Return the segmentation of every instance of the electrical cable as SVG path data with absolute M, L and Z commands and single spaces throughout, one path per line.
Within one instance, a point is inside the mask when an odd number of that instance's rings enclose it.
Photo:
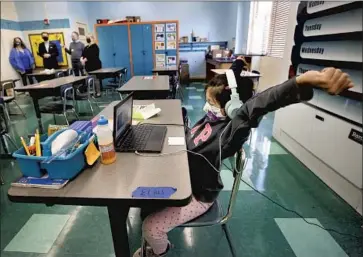
M 263 193 L 252 186 L 247 182 L 241 178 L 241 181 L 249 187 L 254 191 L 267 199 L 271 202 L 288 212 L 294 213 L 295 215 L 299 217 L 306 223 L 320 228 L 326 231 L 331 232 L 344 236 L 352 237 L 353 238 L 362 240 L 363 238 L 355 235 L 344 233 L 334 229 L 330 228 L 325 228 L 322 226 L 318 224 L 311 222 L 310 222 L 299 213 L 296 211 L 290 209 L 277 202 L 268 196 Z M 234 171 L 224 163 L 223 164 L 226 168 L 232 172 Z M 247 163 L 247 158 L 246 161 Z

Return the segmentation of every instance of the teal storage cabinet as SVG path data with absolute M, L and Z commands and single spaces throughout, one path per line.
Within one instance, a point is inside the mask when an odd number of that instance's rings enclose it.
M 98 43 L 100 50 L 100 58 L 102 62 L 102 68 L 119 67 L 124 67 L 128 69 L 128 74 L 127 81 L 131 76 L 131 69 L 130 56 L 128 34 L 128 25 L 114 25 L 110 26 L 98 26 L 96 27 Z
M 152 33 L 152 24 L 130 24 L 130 34 L 132 45 L 131 47 L 132 51 L 132 57 L 133 73 L 135 76 L 150 75 L 152 74 L 153 64 L 153 56 Z

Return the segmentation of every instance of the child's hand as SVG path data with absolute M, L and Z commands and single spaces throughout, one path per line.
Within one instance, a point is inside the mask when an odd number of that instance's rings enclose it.
M 348 74 L 342 72 L 341 70 L 333 68 L 324 68 L 321 72 L 317 71 L 309 71 L 297 77 L 296 81 L 298 85 L 305 85 L 316 86 L 325 90 L 330 94 L 334 94 L 336 95 L 340 93 L 344 90 L 351 88 L 354 86 Z

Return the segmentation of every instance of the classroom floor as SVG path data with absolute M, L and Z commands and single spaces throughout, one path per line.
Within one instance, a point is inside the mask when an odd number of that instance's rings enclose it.
M 13 160 L 0 160 L 0 169 L 6 183 L 1 187 L 1 251 L 0 256 L 6 257 L 114 257 L 110 227 L 106 208 L 98 207 L 58 206 L 49 207 L 39 204 L 22 204 L 10 202 L 7 197 L 7 191 L 11 182 L 21 174 Z M 363 237 L 363 219 L 358 214 L 276 141 L 272 136 L 274 113 L 265 116 L 258 129 L 254 131 L 251 144 L 245 146 L 250 159 L 243 175 L 244 181 L 286 207 L 296 211 L 309 221 L 340 232 Z M 363 256 L 362 239 L 339 235 L 305 223 L 300 217 L 279 207 L 242 182 L 232 220 L 228 223 L 237 252 L 238 257 L 359 257 Z M 217 226 L 209 228 L 195 228 L 175 229 L 169 233 L 170 239 L 175 246 L 169 256 L 185 256 L 231 257 L 228 244 L 221 228 Z M 21 94 L 18 98 L 21 106 L 26 113 L 27 119 L 20 116 L 12 116 L 13 123 L 10 134 L 16 138 L 20 135 L 26 135 L 35 131 L 36 123 L 35 115 L 30 97 Z M 187 109 L 193 125 L 203 114 L 204 96 L 202 83 L 192 83 L 184 89 L 184 105 Z M 138 209 L 131 209 L 129 216 L 128 228 L 131 248 L 134 252 L 140 246 L 141 230 L 141 223 Z M 226 206 L 232 184 L 232 176 L 228 170 L 222 170 L 222 176 L 225 187 L 219 197 Z M 105 96 L 100 99 L 102 107 L 112 100 L 112 97 Z M 44 115 L 43 122 L 45 126 L 53 121 L 53 117 Z M 56 122 L 65 124 L 63 118 L 59 117 Z M 84 112 L 89 111 L 86 105 L 82 105 Z M 11 108 L 12 112 L 17 112 L 16 108 Z

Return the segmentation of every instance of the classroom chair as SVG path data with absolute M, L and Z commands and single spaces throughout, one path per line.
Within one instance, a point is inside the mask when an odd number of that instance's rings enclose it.
M 90 104 L 89 105 L 93 116 L 94 112 L 91 101 L 92 100 L 98 107 L 100 109 L 98 104 L 95 98 L 96 91 L 95 90 L 95 79 L 92 77 L 90 77 L 86 79 L 86 83 L 78 86 L 75 91 L 75 95 L 74 97 L 76 101 L 76 110 L 79 115 L 78 106 L 78 101 L 86 101 Z M 68 100 L 73 100 L 73 96 L 69 95 L 67 96 Z
M 103 87 L 106 91 L 106 95 L 108 95 L 108 91 L 117 92 L 117 89 L 121 88 L 126 82 L 127 74 L 128 71 L 127 68 L 125 68 L 121 70 L 121 71 L 113 82 Z M 122 94 L 119 93 L 119 95 L 121 100 L 123 99 Z
M 260 77 L 256 78 L 251 79 L 254 80 L 252 81 L 256 83 L 254 86 L 254 94 L 258 91 L 259 81 Z M 260 74 L 260 72 L 256 70 L 252 70 L 252 73 Z
M 5 110 L 5 114 L 8 121 L 10 124 L 10 120 L 9 105 L 10 103 L 14 103 L 20 111 L 22 115 L 26 118 L 26 116 L 25 114 L 17 102 L 15 96 L 15 92 L 14 87 L 15 89 L 15 84 L 12 82 L 7 82 L 3 84 L 0 84 L 0 96 L 2 99 L 2 104 L 6 107 Z M 8 90 L 12 91 L 12 95 L 10 96 L 5 96 L 5 91 Z
M 229 158 L 230 164 L 234 163 L 233 167 L 233 171 L 234 181 L 229 200 L 228 208 L 225 214 L 218 198 L 207 213 L 191 221 L 180 226 L 180 228 L 193 227 L 207 227 L 219 225 L 221 226 L 224 232 L 230 248 L 233 257 L 237 257 L 236 250 L 232 241 L 232 237 L 227 226 L 227 222 L 232 218 L 232 214 L 239 188 L 242 177 L 243 171 L 245 167 L 246 156 L 243 148 L 236 153 L 234 157 Z M 142 239 L 142 246 L 141 257 L 146 257 L 146 252 L 147 244 L 146 240 Z
M 68 68 L 70 69 L 67 69 L 66 74 L 66 76 L 70 76 L 74 75 L 74 72 L 72 68 Z
M 11 155 L 11 153 L 8 142 L 12 144 L 15 150 L 16 149 L 18 148 L 16 144 L 13 139 L 12 139 L 8 133 L 8 127 L 6 123 L 5 110 L 6 109 L 5 106 L 0 104 L 0 148 L 2 148 L 5 154 L 0 156 L 3 157 L 10 157 Z M 0 173 L 0 175 L 2 181 L 2 177 Z M 5 122 L 5 126 L 4 124 Z
M 55 101 L 40 107 L 40 112 L 43 113 L 49 114 L 53 114 L 54 123 L 56 124 L 56 120 L 55 115 L 63 115 L 66 121 L 67 125 L 69 125 L 69 122 L 67 116 L 67 112 L 72 111 L 79 121 L 79 117 L 75 109 L 76 104 L 74 90 L 72 86 L 68 87 L 63 87 L 61 90 L 61 100 L 59 101 Z M 67 101 L 69 97 L 70 95 L 72 100 L 73 104 L 68 104 Z

